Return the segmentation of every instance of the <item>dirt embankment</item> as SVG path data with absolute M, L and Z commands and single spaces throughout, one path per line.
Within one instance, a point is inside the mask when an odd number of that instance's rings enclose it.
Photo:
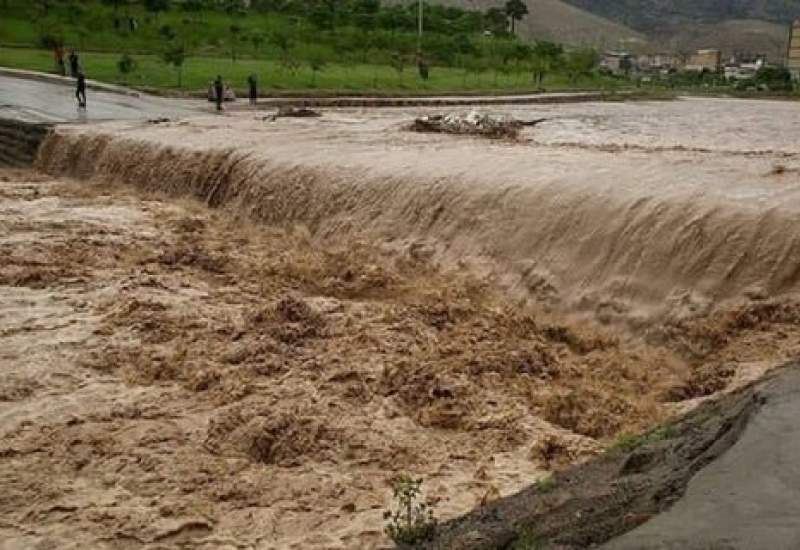
M 581 321 L 515 302 L 497 290 L 494 277 L 439 265 L 424 241 L 385 248 L 379 241 L 313 240 L 305 230 L 252 225 L 235 213 L 130 187 L 87 181 L 61 181 L 30 172 L 3 172 L 0 190 L 1 312 L 0 479 L 5 490 L 0 499 L 0 534 L 13 549 L 49 544 L 64 548 L 216 548 L 250 546 L 269 548 L 360 548 L 384 546 L 382 512 L 389 503 L 392 479 L 408 471 L 425 478 L 428 497 L 443 520 L 517 491 L 553 470 L 592 455 L 620 435 L 661 423 L 686 400 L 719 391 L 759 360 L 766 363 L 800 349 L 799 304 L 754 298 L 732 307 L 673 319 L 635 338 L 590 321 Z
M 638 437 L 625 439 L 603 456 L 579 466 L 557 473 L 545 483 L 536 484 L 513 496 L 493 503 L 438 528 L 436 541 L 419 547 L 437 550 L 487 550 L 501 548 L 519 550 L 551 548 L 565 550 L 595 547 L 642 524 L 670 507 L 683 496 L 692 477 L 735 445 L 750 421 L 768 401 L 779 401 L 781 378 L 787 371 L 782 369 L 775 372 L 766 380 L 717 400 L 707 402 L 679 421 L 649 431 Z M 638 547 L 635 541 L 623 548 L 709 548 L 715 545 L 707 540 L 697 544 L 676 528 L 673 532 L 664 532 Z M 783 379 L 791 380 L 795 392 L 797 363 L 786 368 L 795 371 Z M 729 546 L 718 532 L 719 547 L 742 548 L 750 546 Z M 715 487 L 725 493 L 726 487 Z

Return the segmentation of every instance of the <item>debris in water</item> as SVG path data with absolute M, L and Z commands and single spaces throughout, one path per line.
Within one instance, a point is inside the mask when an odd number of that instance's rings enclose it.
M 281 106 L 275 114 L 266 116 L 261 120 L 270 122 L 274 121 L 278 118 L 286 117 L 299 118 L 313 118 L 322 117 L 321 113 L 312 109 L 301 107 L 299 108 L 291 106 Z
M 480 113 L 475 110 L 465 114 L 453 113 L 442 115 L 431 115 L 416 119 L 409 128 L 413 131 L 427 133 L 446 133 L 455 134 L 478 135 L 493 139 L 506 138 L 516 139 L 521 129 L 527 126 L 535 126 L 547 119 L 537 119 L 529 121 L 522 121 L 509 116 L 500 116 Z

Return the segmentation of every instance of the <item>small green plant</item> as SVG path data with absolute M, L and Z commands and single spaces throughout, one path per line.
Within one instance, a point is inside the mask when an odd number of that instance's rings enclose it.
M 556 488 L 557 484 L 556 480 L 552 475 L 547 477 L 543 478 L 534 483 L 534 486 L 537 492 L 545 494 L 551 492 Z
M 509 548 L 509 550 L 540 550 L 544 548 L 544 542 L 530 530 L 526 528 L 521 531 Z
M 126 53 L 121 56 L 117 63 L 118 70 L 124 81 L 127 81 L 127 76 L 131 73 L 136 70 L 137 65 L 136 61 L 128 54 Z
M 674 428 L 670 426 L 663 426 L 641 434 L 622 434 L 613 445 L 611 449 L 616 449 L 625 452 L 630 452 L 644 445 L 664 440 L 673 438 L 677 435 Z
M 407 476 L 402 476 L 394 483 L 393 490 L 395 505 L 394 510 L 388 510 L 384 513 L 384 517 L 388 522 L 385 529 L 386 534 L 398 545 L 409 545 L 432 539 L 437 525 L 432 508 L 428 504 L 421 500 L 421 491 L 422 479 L 413 479 Z

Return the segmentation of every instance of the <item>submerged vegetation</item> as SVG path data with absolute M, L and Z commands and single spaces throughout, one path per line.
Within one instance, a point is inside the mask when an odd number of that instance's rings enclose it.
M 421 491 L 422 479 L 414 479 L 407 476 L 401 476 L 396 482 L 393 488 L 395 503 L 395 510 L 385 512 L 385 518 L 388 522 L 385 530 L 387 535 L 396 543 L 402 545 L 409 545 L 432 539 L 436 526 L 433 510 L 421 497 Z

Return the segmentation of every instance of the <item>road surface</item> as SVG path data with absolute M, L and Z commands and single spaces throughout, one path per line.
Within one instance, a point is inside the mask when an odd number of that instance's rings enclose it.
M 88 108 L 84 111 L 77 108 L 73 87 L 61 84 L 0 75 L 0 117 L 33 122 L 61 123 L 84 122 L 114 119 L 131 120 L 164 116 L 170 117 L 187 116 L 211 111 L 211 107 L 202 101 L 167 99 L 143 95 L 139 97 L 114 93 L 88 90 Z
M 758 395 L 765 402 L 734 446 L 716 461 L 701 470 L 689 483 L 685 496 L 666 512 L 657 516 L 645 524 L 603 547 L 607 550 L 767 550 L 795 550 L 800 548 L 800 427 L 800 369 L 793 368 L 767 383 Z
M 74 84 L 72 80 L 48 74 L 0 67 L 0 116 L 24 121 L 61 123 L 106 120 L 132 120 L 157 116 L 181 117 L 211 111 L 213 106 L 202 100 L 168 99 L 141 94 L 137 96 L 90 89 L 93 84 L 125 90 L 116 86 L 90 82 L 88 111 L 78 111 L 74 96 Z M 542 93 L 522 95 L 476 96 L 378 97 L 320 97 L 316 98 L 270 97 L 260 99 L 258 108 L 270 110 L 285 105 L 302 105 L 329 108 L 357 108 L 417 106 L 426 107 L 453 107 L 542 104 L 559 103 L 578 103 L 602 99 L 602 92 L 564 92 L 560 93 Z M 225 106 L 230 112 L 249 108 L 246 101 L 240 101 L 235 104 Z

